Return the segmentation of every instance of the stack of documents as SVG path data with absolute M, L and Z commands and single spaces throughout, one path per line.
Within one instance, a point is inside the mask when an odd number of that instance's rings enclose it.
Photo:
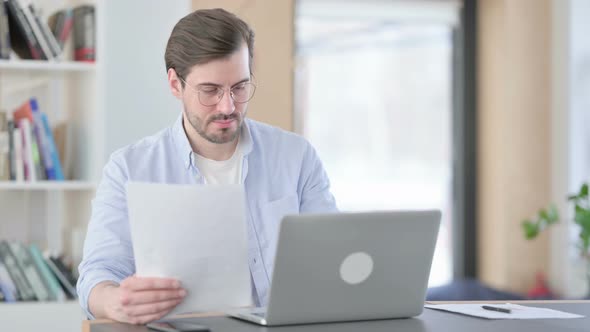
M 440 310 L 489 319 L 523 319 L 570 318 L 582 318 L 583 316 L 546 308 L 532 307 L 508 303 L 502 304 L 491 304 L 479 303 L 477 304 L 469 303 L 467 304 L 442 304 L 434 305 L 428 304 L 424 306 L 427 308 Z M 503 311 L 497 311 L 483 308 L 486 306 L 494 308 L 498 308 Z

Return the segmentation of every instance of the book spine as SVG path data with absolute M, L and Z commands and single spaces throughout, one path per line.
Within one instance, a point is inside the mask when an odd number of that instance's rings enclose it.
M 67 293 L 71 298 L 77 298 L 77 293 L 75 288 L 75 284 L 73 284 L 69 281 L 67 276 L 62 272 L 56 264 L 54 258 L 49 255 L 45 255 L 44 257 L 47 264 L 59 281 Z
M 14 136 L 15 128 L 14 121 L 9 119 L 8 124 L 9 153 L 10 167 L 10 180 L 14 181 L 15 179 L 16 181 L 16 171 L 17 163 L 15 153 L 15 147 Z
M 9 59 L 10 55 L 11 48 L 10 37 L 9 21 L 6 10 L 7 10 L 5 5 L 3 0 L 0 9 L 0 59 Z
M 30 25 L 29 25 L 25 16 L 22 10 L 16 0 L 6 0 L 6 4 L 7 8 L 14 18 L 17 23 L 18 28 L 21 32 L 25 39 L 30 52 L 32 58 L 39 60 L 45 59 L 41 51 L 40 46 L 34 35 Z
M 0 257 L 0 288 L 4 295 L 6 302 L 14 302 L 18 300 L 18 294 L 17 289 L 4 264 Z
M 61 23 L 59 26 L 58 35 L 58 40 L 63 49 L 66 42 L 70 35 L 73 28 L 73 10 L 70 8 L 64 10 Z
M 60 285 L 55 275 L 51 271 L 47 265 L 40 250 L 35 244 L 30 244 L 29 250 L 34 261 L 40 271 L 48 286 L 51 294 L 51 299 L 59 301 L 65 301 L 67 297 Z
M 9 139 L 9 135 L 8 131 L 0 131 L 0 181 L 6 181 L 10 180 L 10 166 Z
M 15 257 L 14 257 L 8 244 L 5 240 L 0 243 L 0 257 L 4 263 L 12 280 L 13 280 L 17 288 L 18 293 L 21 300 L 26 301 L 35 300 L 35 295 L 32 289 L 18 265 Z
M 12 134 L 13 142 L 13 150 L 15 178 L 16 181 L 24 181 L 25 177 L 24 172 L 25 172 L 23 155 L 23 145 L 21 132 L 19 128 L 15 127 Z
M 47 180 L 55 180 L 56 177 L 50 152 L 49 142 L 45 129 L 36 98 L 30 98 L 30 104 L 34 121 L 34 132 L 37 139 L 37 145 L 39 150 L 42 167 L 46 176 Z
M 44 282 L 40 274 L 31 258 L 29 253 L 22 243 L 13 242 L 9 244 L 19 266 L 24 273 L 25 277 L 31 286 L 36 297 L 40 301 L 48 301 L 50 298 L 50 294 L 47 286 Z
M 29 4 L 30 1 L 26 0 L 17 0 L 24 15 L 24 16 L 28 23 L 38 44 L 43 56 L 43 59 L 53 59 L 53 54 L 47 42 L 44 38 L 40 28 L 37 23 L 33 14 L 31 11 Z
M 55 174 L 55 180 L 64 180 L 64 176 L 56 145 L 54 137 L 46 114 L 41 112 L 41 118 L 45 133 L 47 137 L 48 141 L 48 148 L 51 160 L 52 160 L 52 164 Z
M 33 142 L 31 135 L 31 124 L 27 118 L 24 118 L 19 121 L 19 127 L 21 134 L 22 139 L 23 155 L 24 171 L 25 179 L 30 182 L 33 182 L 37 180 L 35 164 L 34 164 L 32 144 Z
M 49 47 L 54 58 L 58 58 L 61 53 L 61 48 L 48 26 L 41 18 L 40 14 L 33 4 L 29 4 L 29 8 L 36 22 L 40 29 L 41 33 L 43 37 L 46 41 Z

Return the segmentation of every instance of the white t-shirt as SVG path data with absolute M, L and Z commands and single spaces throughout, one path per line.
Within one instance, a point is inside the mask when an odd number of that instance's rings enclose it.
M 193 151 L 195 163 L 204 179 L 206 184 L 238 184 L 242 183 L 241 178 L 243 157 L 241 145 L 239 141 L 233 154 L 229 159 L 221 161 L 212 160 L 204 157 L 194 152 Z

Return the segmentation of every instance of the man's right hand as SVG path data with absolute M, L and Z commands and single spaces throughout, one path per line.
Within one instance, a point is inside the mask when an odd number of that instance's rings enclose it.
M 168 313 L 182 301 L 186 294 L 186 290 L 182 288 L 178 280 L 166 278 L 144 278 L 132 276 L 123 280 L 120 285 L 110 282 L 106 282 L 100 283 L 92 289 L 89 298 L 89 309 L 96 318 L 108 318 L 116 321 L 134 324 L 144 324 L 161 318 Z

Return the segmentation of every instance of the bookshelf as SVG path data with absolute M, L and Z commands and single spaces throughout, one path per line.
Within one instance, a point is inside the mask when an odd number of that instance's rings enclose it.
M 94 63 L 87 63 L 72 61 L 57 61 L 35 60 L 16 60 L 0 60 L 0 73 L 4 72 L 19 71 L 34 71 L 43 72 L 43 71 L 60 73 L 77 72 L 90 72 L 94 71 L 96 67 Z
M 12 182 L 0 180 L 0 238 L 36 244 L 53 252 L 62 252 L 71 258 L 76 266 L 82 257 L 82 247 L 91 210 L 91 203 L 101 176 L 102 168 L 114 150 L 173 123 L 181 107 L 168 90 L 163 57 L 167 39 L 174 24 L 191 10 L 191 0 L 176 0 L 174 7 L 163 1 L 128 0 L 124 1 L 108 0 L 33 0 L 41 8 L 45 17 L 62 7 L 89 4 L 95 5 L 96 63 L 73 62 L 72 40 L 66 43 L 64 52 L 69 56 L 57 61 L 22 60 L 14 56 L 9 60 L 0 60 L 0 109 L 13 110 L 31 96 L 35 96 L 41 110 L 47 114 L 50 124 L 55 127 L 63 126 L 62 133 L 65 137 L 63 163 L 65 181 Z M 3 320 L 2 330 L 37 331 L 50 327 L 53 331 L 79 331 L 83 315 L 77 301 L 62 302 L 44 302 L 0 303 L 0 317 L 11 317 Z

